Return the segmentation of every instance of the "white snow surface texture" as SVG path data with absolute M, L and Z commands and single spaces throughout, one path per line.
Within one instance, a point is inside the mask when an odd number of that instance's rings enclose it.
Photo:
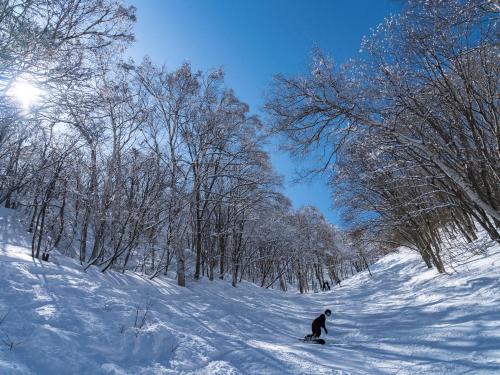
M 173 280 L 159 278 L 151 281 L 133 273 L 101 272 L 93 267 L 84 272 L 77 261 L 54 253 L 49 262 L 34 261 L 30 256 L 29 239 L 15 212 L 1 208 L 0 213 L 0 318 L 4 317 L 0 324 L 0 374 L 301 374 L 500 374 L 500 258 L 498 246 L 491 248 L 489 257 L 479 257 L 457 268 L 458 273 L 443 275 L 427 269 L 416 254 L 404 249 L 383 258 L 372 267 L 373 278 L 364 272 L 353 277 L 329 292 L 301 295 L 294 291 L 284 292 L 263 289 L 246 282 L 233 289 L 228 281 L 190 281 L 187 288 L 178 288 Z M 324 346 L 300 342 L 298 338 L 309 332 L 311 321 L 327 307 L 334 312 L 326 324 L 329 333 Z M 149 304 L 143 329 L 134 328 L 138 307 L 140 319 Z

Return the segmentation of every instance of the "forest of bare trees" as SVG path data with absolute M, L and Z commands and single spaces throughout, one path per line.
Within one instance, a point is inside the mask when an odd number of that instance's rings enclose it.
M 94 265 L 101 270 L 134 271 L 151 278 L 172 273 L 180 286 L 202 277 L 228 279 L 235 286 L 244 279 L 265 287 L 286 290 L 292 285 L 302 292 L 318 289 L 326 279 L 334 283 L 367 267 L 376 256 L 356 250 L 349 236 L 328 223 L 315 207 L 304 207 L 296 211 L 282 193 L 281 178 L 273 169 L 264 147 L 266 128 L 224 83 L 223 69 L 206 72 L 195 71 L 187 62 L 173 71 L 146 58 L 139 63 L 126 59 L 126 47 L 132 42 L 136 10 L 113 0 L 62 1 L 58 0 L 1 0 L 0 8 L 0 205 L 22 212 L 31 239 L 32 257 L 48 261 L 55 250 L 79 260 L 84 269 Z M 15 93 L 22 85 L 31 98 L 21 98 Z
M 136 9 L 113 0 L 60 1 L 56 0 L 2 0 L 0 10 L 0 205 L 21 211 L 32 239 L 32 257 L 48 261 L 53 250 L 78 259 L 84 269 L 96 265 L 102 272 L 132 270 L 150 278 L 172 273 L 180 286 L 202 277 L 228 279 L 235 286 L 244 279 L 266 288 L 298 288 L 301 293 L 319 289 L 327 279 L 332 284 L 368 267 L 380 254 L 403 244 L 417 250 L 428 267 L 447 272 L 441 248 L 446 240 L 460 238 L 472 244 L 483 229 L 493 241 L 500 242 L 500 165 L 498 5 L 490 1 L 407 1 L 402 14 L 387 19 L 363 41 L 362 58 L 339 65 L 318 50 L 314 54 L 309 75 L 293 78 L 277 75 L 266 105 L 267 117 L 263 122 L 224 83 L 224 69 L 199 72 L 186 63 L 173 70 L 145 58 L 139 63 L 126 58 L 126 49 L 134 40 L 133 31 Z M 264 145 L 270 134 L 284 135 L 285 147 L 297 155 L 319 154 L 323 160 L 309 173 L 329 173 L 337 206 L 343 210 L 348 230 L 339 230 L 326 221 L 317 208 L 309 206 L 296 210 L 282 193 L 282 178 L 274 171 Z M 15 92 L 22 85 L 31 89 L 32 100 L 21 100 Z M 471 245 L 467 251 L 481 251 Z
M 444 243 L 462 238 L 469 244 L 475 241 L 479 230 L 485 231 L 493 242 L 500 242 L 500 185 L 499 62 L 499 23 L 500 8 L 496 1 L 480 0 L 421 1 L 412 0 L 404 3 L 404 11 L 399 15 L 388 18 L 363 40 L 361 57 L 339 65 L 319 51 L 315 51 L 308 75 L 294 78 L 277 76 L 267 106 L 272 122 L 272 131 L 283 135 L 288 149 L 299 155 L 311 153 L 322 156 L 323 162 L 308 173 L 324 171 L 330 174 L 337 206 L 344 208 L 345 217 L 358 231 L 362 242 L 409 246 L 419 252 L 428 267 L 434 267 L 440 272 L 447 271 L 442 251 Z M 470 254 L 481 250 L 474 246 L 468 246 Z

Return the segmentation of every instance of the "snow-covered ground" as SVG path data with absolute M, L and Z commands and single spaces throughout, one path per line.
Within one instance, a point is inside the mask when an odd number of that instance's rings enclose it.
M 383 258 L 372 268 L 373 278 L 363 272 L 329 292 L 307 295 L 266 290 L 244 283 L 234 290 L 226 281 L 190 283 L 187 289 L 179 288 L 170 280 L 146 280 L 136 275 L 111 272 L 103 274 L 92 268 L 84 272 L 76 261 L 60 256 L 53 256 L 50 262 L 33 261 L 30 256 L 28 239 L 14 212 L 2 209 L 0 213 L 0 374 L 310 374 L 500 374 L 500 256 L 498 247 L 490 249 L 491 256 L 474 260 L 457 268 L 458 274 L 438 275 L 432 270 L 428 271 L 418 257 L 407 249 Z M 326 346 L 308 344 L 296 340 L 310 330 L 310 321 L 327 307 L 334 311 L 327 325 Z M 146 310 L 145 324 L 140 328 Z

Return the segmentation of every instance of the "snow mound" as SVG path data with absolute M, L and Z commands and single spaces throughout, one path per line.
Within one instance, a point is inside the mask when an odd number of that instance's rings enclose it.
M 500 374 L 500 258 L 498 246 L 491 249 L 490 257 L 478 257 L 458 268 L 454 275 L 439 275 L 433 270 L 427 270 L 417 255 L 405 249 L 382 259 L 373 266 L 371 278 L 367 273 L 358 274 L 330 292 L 304 295 L 266 290 L 247 283 L 233 289 L 226 281 L 190 281 L 188 288 L 179 288 L 169 279 L 147 280 L 133 273 L 100 272 L 93 267 L 84 272 L 77 261 L 56 255 L 48 262 L 33 261 L 30 256 L 29 241 L 14 212 L 2 209 L 0 215 L 0 374 L 355 374 Z M 311 319 L 328 307 L 334 312 L 327 324 L 326 346 L 312 345 L 296 340 L 309 332 Z

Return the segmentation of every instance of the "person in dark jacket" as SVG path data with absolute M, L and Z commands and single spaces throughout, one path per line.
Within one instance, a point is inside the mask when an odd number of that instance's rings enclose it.
M 312 323 L 312 333 L 311 337 L 312 339 L 316 339 L 320 337 L 321 333 L 321 328 L 323 328 L 324 329 L 326 334 L 328 334 L 328 329 L 327 331 L 325 324 L 327 316 L 328 318 L 331 314 L 331 310 L 327 309 L 326 308 L 325 312 L 315 319 Z

